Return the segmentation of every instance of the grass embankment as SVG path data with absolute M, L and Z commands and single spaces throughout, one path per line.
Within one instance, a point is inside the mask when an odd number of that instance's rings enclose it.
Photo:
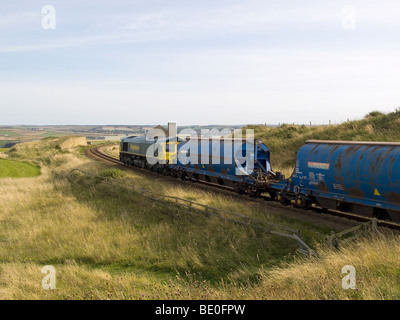
M 114 169 L 86 158 L 80 150 L 67 143 L 69 138 L 50 138 L 42 141 L 16 145 L 7 154 L 10 159 L 24 161 L 31 159 L 42 168 L 41 176 L 29 179 L 0 179 L 0 240 L 2 244 L 0 248 L 0 296 L 7 299 L 12 298 L 91 299 L 124 298 L 188 298 L 192 299 L 213 298 L 227 298 L 246 293 L 240 287 L 255 288 L 265 270 L 282 263 L 294 260 L 297 244 L 292 240 L 260 232 L 214 218 L 195 214 L 168 201 L 156 201 L 143 197 L 127 185 L 132 185 L 163 194 L 177 196 L 213 206 L 301 229 L 307 242 L 320 241 L 330 229 L 318 228 L 299 220 L 280 218 L 278 208 L 262 209 L 232 198 L 160 181 L 137 174 Z M 57 290 L 45 291 L 41 286 L 41 269 L 46 265 L 53 265 L 56 269 Z M 117 179 L 121 184 L 108 184 L 97 178 L 73 173 L 69 180 L 65 176 L 75 168 Z
M 278 127 L 254 126 L 248 126 L 247 129 L 254 129 L 255 137 L 262 140 L 271 150 L 271 160 L 272 166 L 275 171 L 281 171 L 288 176 L 292 174 L 295 163 L 296 156 L 296 152 L 308 139 L 329 140 L 368 141 L 400 141 L 400 112 L 395 112 L 387 114 L 379 112 L 370 112 L 364 119 L 356 121 L 352 121 L 337 125 L 323 126 L 316 126 L 294 125 L 284 124 Z
M 302 259 L 284 264 L 261 273 L 259 284 L 250 287 L 235 289 L 231 296 L 235 298 L 268 299 L 358 299 L 366 300 L 387 299 L 399 300 L 400 296 L 400 237 L 388 234 L 362 239 L 339 251 L 322 247 L 319 251 L 320 257 L 316 260 Z M 343 266 L 353 266 L 355 270 L 355 289 L 343 289 L 342 280 L 348 273 L 342 273 Z
M 8 159 L 5 153 L 11 149 L 9 148 L 0 148 L 0 178 L 22 178 L 35 177 L 40 174 L 40 167 L 34 164 L 33 164 L 31 160 L 27 160 L 26 162 L 16 161 Z
M 118 159 L 119 159 L 120 147 L 119 145 L 114 145 L 116 146 L 113 146 L 109 148 L 105 148 L 104 151 L 107 154 Z
M 16 161 L 4 160 L 0 159 L 0 178 L 13 178 L 30 177 L 34 177 L 39 175 L 40 173 L 40 168 L 34 165 L 26 163 Z

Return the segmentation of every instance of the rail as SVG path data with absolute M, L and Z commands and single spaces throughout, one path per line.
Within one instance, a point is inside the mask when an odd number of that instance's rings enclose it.
M 296 229 L 286 226 L 255 218 L 234 212 L 202 204 L 189 200 L 173 196 L 164 195 L 132 185 L 123 184 L 124 187 L 129 187 L 143 196 L 158 201 L 168 201 L 173 202 L 178 205 L 189 209 L 193 212 L 199 212 L 207 216 L 213 216 L 222 220 L 238 224 L 271 234 L 295 240 L 300 248 L 296 250 L 300 253 L 309 257 L 317 257 L 317 253 L 302 240 L 302 233 L 300 229 Z M 104 183 L 121 185 L 122 183 L 115 179 L 98 175 L 79 169 L 73 169 L 66 175 L 56 173 L 57 175 L 62 176 L 74 183 L 73 178 L 74 174 L 78 173 L 89 176 L 101 179 Z

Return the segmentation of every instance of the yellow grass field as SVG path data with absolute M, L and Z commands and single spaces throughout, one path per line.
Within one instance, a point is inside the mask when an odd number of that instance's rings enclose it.
M 338 251 L 327 249 L 319 245 L 331 230 L 315 226 L 295 218 L 289 219 L 279 215 L 279 208 L 273 206 L 264 210 L 239 200 L 190 187 L 183 187 L 107 166 L 87 158 L 83 154 L 83 147 L 75 146 L 65 138 L 50 138 L 43 141 L 17 145 L 7 155 L 8 159 L 30 162 L 41 167 L 41 175 L 33 178 L 0 178 L 0 298 L 5 299 L 393 299 L 399 298 L 400 242 L 397 236 L 382 236 L 372 240 L 363 240 L 352 247 Z M 319 249 L 320 258 L 312 260 L 296 255 L 296 244 L 291 240 L 260 232 L 214 218 L 197 215 L 168 201 L 153 201 L 135 192 L 130 185 L 167 195 L 173 195 L 270 221 L 302 229 L 306 241 Z M 357 290 L 345 290 L 341 288 L 341 268 L 349 263 L 357 269 Z M 52 265 L 56 271 L 56 289 L 42 289 L 42 267 Z M 67 176 L 74 168 L 116 179 L 120 183 L 110 184 L 98 178 L 76 173 Z M 65 150 L 59 146 L 69 146 Z

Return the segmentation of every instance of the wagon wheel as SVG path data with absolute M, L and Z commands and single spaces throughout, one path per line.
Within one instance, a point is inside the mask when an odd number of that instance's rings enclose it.
M 238 194 L 242 195 L 246 192 L 245 191 L 242 186 L 241 184 L 237 183 L 235 183 L 234 188 L 234 189 Z
M 381 220 L 392 221 L 392 219 L 390 215 L 387 211 L 387 210 L 379 208 L 374 208 L 373 211 L 373 217 L 379 219 L 377 220 Z
M 311 208 L 312 204 L 312 201 L 308 199 L 302 198 L 299 197 L 295 202 L 295 207 L 307 210 Z
M 290 200 L 285 197 L 285 192 L 283 191 L 282 190 L 280 203 L 285 206 L 289 205 L 291 202 Z
M 185 172 L 181 171 L 178 173 L 178 178 L 180 178 L 182 180 L 186 180 L 186 176 Z
M 259 197 L 261 193 L 257 188 L 255 189 L 254 190 L 253 186 L 249 186 L 247 189 L 247 193 L 250 197 L 254 197 L 255 198 Z
M 172 170 L 171 172 L 171 176 L 176 179 L 178 178 L 178 174 L 176 170 Z
M 270 197 L 271 200 L 276 200 L 277 195 L 276 192 L 270 191 L 268 191 L 268 193 Z M 264 198 L 265 200 L 268 198 Z

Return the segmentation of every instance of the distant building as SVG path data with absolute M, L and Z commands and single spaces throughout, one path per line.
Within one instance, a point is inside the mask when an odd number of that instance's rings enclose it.
M 103 140 L 110 141 L 119 141 L 123 138 L 127 137 L 129 135 L 126 134 L 122 135 L 113 135 L 101 137 L 105 139 Z
M 164 127 L 160 125 L 157 126 L 153 128 L 155 129 L 159 129 L 161 130 L 166 134 L 164 135 L 168 136 L 168 130 Z

